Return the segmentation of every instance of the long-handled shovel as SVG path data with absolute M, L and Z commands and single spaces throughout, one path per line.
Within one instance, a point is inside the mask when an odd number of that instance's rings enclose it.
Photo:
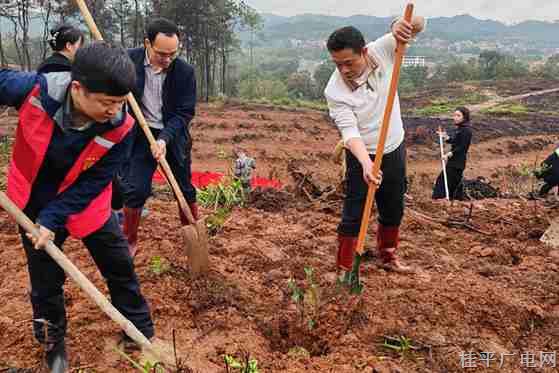
M 165 177 L 172 189 L 178 201 L 180 207 L 189 221 L 190 225 L 183 227 L 182 231 L 185 245 L 186 253 L 189 258 L 189 263 L 191 274 L 195 276 L 207 270 L 209 266 L 208 239 L 207 228 L 203 219 L 195 220 L 179 186 L 165 158 L 160 158 L 159 163 L 164 172 Z M 127 98 L 140 126 L 144 132 L 149 142 L 152 147 L 157 143 L 145 119 L 139 106 L 132 93 L 129 93 Z M 100 40 L 104 40 L 92 17 L 84 0 L 75 0 L 89 28 L 95 39 Z
M 51 240 L 44 249 L 56 262 L 78 285 L 101 309 L 110 318 L 121 327 L 126 334 L 144 349 L 146 349 L 155 355 L 160 361 L 164 362 L 169 360 L 168 358 L 164 360 L 160 353 L 156 350 L 147 338 L 127 319 L 119 312 L 95 286 L 60 250 Z M 39 233 L 37 228 L 29 218 L 8 198 L 6 194 L 0 191 L 0 205 L 27 232 L 37 237 Z
M 386 105 L 378 143 L 376 150 L 376 154 L 373 166 L 373 174 L 378 176 L 381 169 L 383 155 L 395 98 L 399 81 L 401 67 L 405 50 L 405 43 L 397 41 L 394 64 L 390 87 Z M 346 280 L 349 284 L 353 293 L 360 293 L 362 289 L 359 279 L 359 275 L 360 265 L 364 251 L 364 244 L 368 226 L 374 197 L 377 187 L 374 183 L 370 183 L 368 189 L 366 200 L 362 217 L 356 250 L 356 254 L 351 272 Z M 405 9 L 404 19 L 409 22 L 412 22 L 413 10 L 413 3 L 408 3 Z
M 444 182 L 446 197 L 447 200 L 450 200 L 449 196 L 448 181 L 446 169 L 446 163 L 444 157 L 444 146 L 442 132 L 442 128 L 439 126 L 438 132 L 439 136 L 440 150 L 441 154 L 441 158 L 443 174 Z

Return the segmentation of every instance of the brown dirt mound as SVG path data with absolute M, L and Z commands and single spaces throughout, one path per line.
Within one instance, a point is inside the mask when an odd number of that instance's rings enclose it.
M 249 197 L 248 206 L 269 212 L 278 212 L 286 209 L 294 204 L 294 196 L 290 193 L 284 190 L 279 190 L 272 188 L 257 188 L 251 192 Z

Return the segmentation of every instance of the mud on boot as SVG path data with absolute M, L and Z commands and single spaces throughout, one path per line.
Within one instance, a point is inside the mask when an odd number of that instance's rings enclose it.
M 391 259 L 393 260 L 382 262 L 381 267 L 387 271 L 389 271 L 397 273 L 403 273 L 403 274 L 407 273 L 411 274 L 416 273 L 416 269 L 411 266 L 407 266 L 403 264 L 397 259 Z
M 130 354 L 136 352 L 141 352 L 143 348 L 139 345 L 123 331 L 121 331 L 119 335 L 119 339 L 117 345 L 117 347 L 122 349 L 122 351 L 128 354 Z
M 58 342 L 47 345 L 46 352 L 46 359 L 49 372 L 54 373 L 63 373 L 68 371 L 68 360 L 64 340 Z

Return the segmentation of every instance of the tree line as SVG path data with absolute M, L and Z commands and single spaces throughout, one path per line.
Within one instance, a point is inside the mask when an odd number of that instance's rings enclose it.
M 105 39 L 128 48 L 143 45 L 145 24 L 154 17 L 163 16 L 175 21 L 181 30 L 181 56 L 196 67 L 199 96 L 207 100 L 213 96 L 236 96 L 248 99 L 258 99 L 323 100 L 323 91 L 334 69 L 326 51 L 302 54 L 285 49 L 268 49 L 261 33 L 263 22 L 259 14 L 242 0 L 85 0 Z M 46 41 L 49 29 L 57 23 L 68 22 L 85 27 L 74 0 L 20 0 L 7 2 L 0 9 L 0 45 L 0 65 L 15 64 L 26 70 L 33 70 L 50 52 Z M 553 56 L 532 71 L 516 57 L 495 51 L 482 51 L 478 57 L 465 61 L 456 59 L 433 68 L 421 67 L 407 67 L 402 71 L 401 90 L 420 88 L 431 83 L 509 79 L 529 76 L 556 79 L 559 75 L 559 55 Z M 311 60 L 321 59 L 324 61 L 309 72 L 299 67 L 302 59 Z M 244 57 L 239 37 L 244 30 L 245 40 L 246 53 Z M 41 35 L 37 37 L 37 28 L 41 29 Z
M 151 19 L 161 16 L 173 20 L 181 29 L 181 56 L 196 67 L 199 95 L 206 99 L 219 93 L 228 94 L 233 89 L 230 85 L 231 79 L 230 62 L 231 56 L 241 47 L 237 34 L 239 30 L 258 28 L 261 23 L 260 15 L 242 0 L 86 0 L 88 7 L 106 40 L 129 48 L 143 45 L 145 24 Z M 4 26 L 0 31 L 0 65 L 15 64 L 26 70 L 33 70 L 49 53 L 47 39 L 49 30 L 57 23 L 68 22 L 85 27 L 75 2 L 71 0 L 17 0 L 3 4 L 0 10 L 0 20 Z M 41 25 L 42 37 L 31 37 L 34 25 Z

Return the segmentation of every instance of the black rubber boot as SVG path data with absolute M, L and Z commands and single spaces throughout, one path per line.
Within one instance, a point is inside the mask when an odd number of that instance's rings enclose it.
M 64 339 L 63 340 L 52 345 L 47 348 L 46 358 L 49 372 L 54 373 L 63 373 L 67 372 L 68 368 L 68 360 L 66 352 Z

